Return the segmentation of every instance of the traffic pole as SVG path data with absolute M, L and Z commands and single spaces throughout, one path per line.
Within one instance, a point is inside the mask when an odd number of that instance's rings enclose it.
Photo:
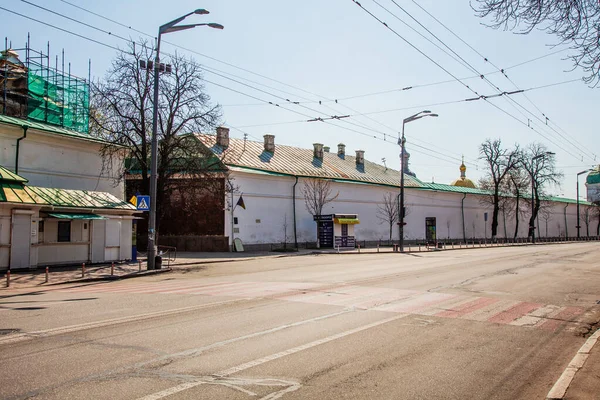
M 49 281 L 49 268 L 50 267 L 46 266 L 45 271 L 45 283 L 48 283 Z
M 85 274 L 85 263 L 82 263 L 81 277 L 83 278 Z
M 10 287 L 10 276 L 11 272 L 10 269 L 8 269 L 6 275 L 6 287 Z

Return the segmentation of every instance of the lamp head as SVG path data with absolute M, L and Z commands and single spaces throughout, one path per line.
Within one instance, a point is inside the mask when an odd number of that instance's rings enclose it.
M 208 26 L 215 29 L 220 29 L 220 30 L 224 29 L 224 26 L 220 24 L 216 23 L 208 23 L 207 26 Z
M 194 12 L 194 14 L 203 15 L 209 14 L 209 11 L 204 9 L 196 9 Z

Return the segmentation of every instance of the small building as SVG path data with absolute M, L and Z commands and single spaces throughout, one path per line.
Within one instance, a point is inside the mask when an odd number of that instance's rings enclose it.
M 109 193 L 83 190 L 48 188 L 29 185 L 26 179 L 0 166 L 0 269 L 26 269 L 47 265 L 85 263 L 98 263 L 130 259 L 132 254 L 132 228 L 133 214 L 137 212 L 134 206 L 117 198 Z

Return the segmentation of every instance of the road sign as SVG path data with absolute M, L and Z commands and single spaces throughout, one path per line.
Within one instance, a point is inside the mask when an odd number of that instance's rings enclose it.
M 141 195 L 137 196 L 136 206 L 138 211 L 149 211 L 150 201 L 150 196 L 148 195 Z

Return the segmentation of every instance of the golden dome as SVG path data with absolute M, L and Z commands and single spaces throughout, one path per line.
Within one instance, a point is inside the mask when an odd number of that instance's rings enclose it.
M 472 188 L 476 188 L 476 186 L 470 179 L 466 178 L 461 178 L 457 179 L 450 184 L 453 186 L 463 187 Z
M 466 169 L 467 169 L 464 163 L 464 156 L 463 156 L 461 165 L 460 166 L 461 177 L 452 182 L 451 185 L 454 186 L 470 188 L 476 188 L 476 186 L 470 179 L 466 178 Z

